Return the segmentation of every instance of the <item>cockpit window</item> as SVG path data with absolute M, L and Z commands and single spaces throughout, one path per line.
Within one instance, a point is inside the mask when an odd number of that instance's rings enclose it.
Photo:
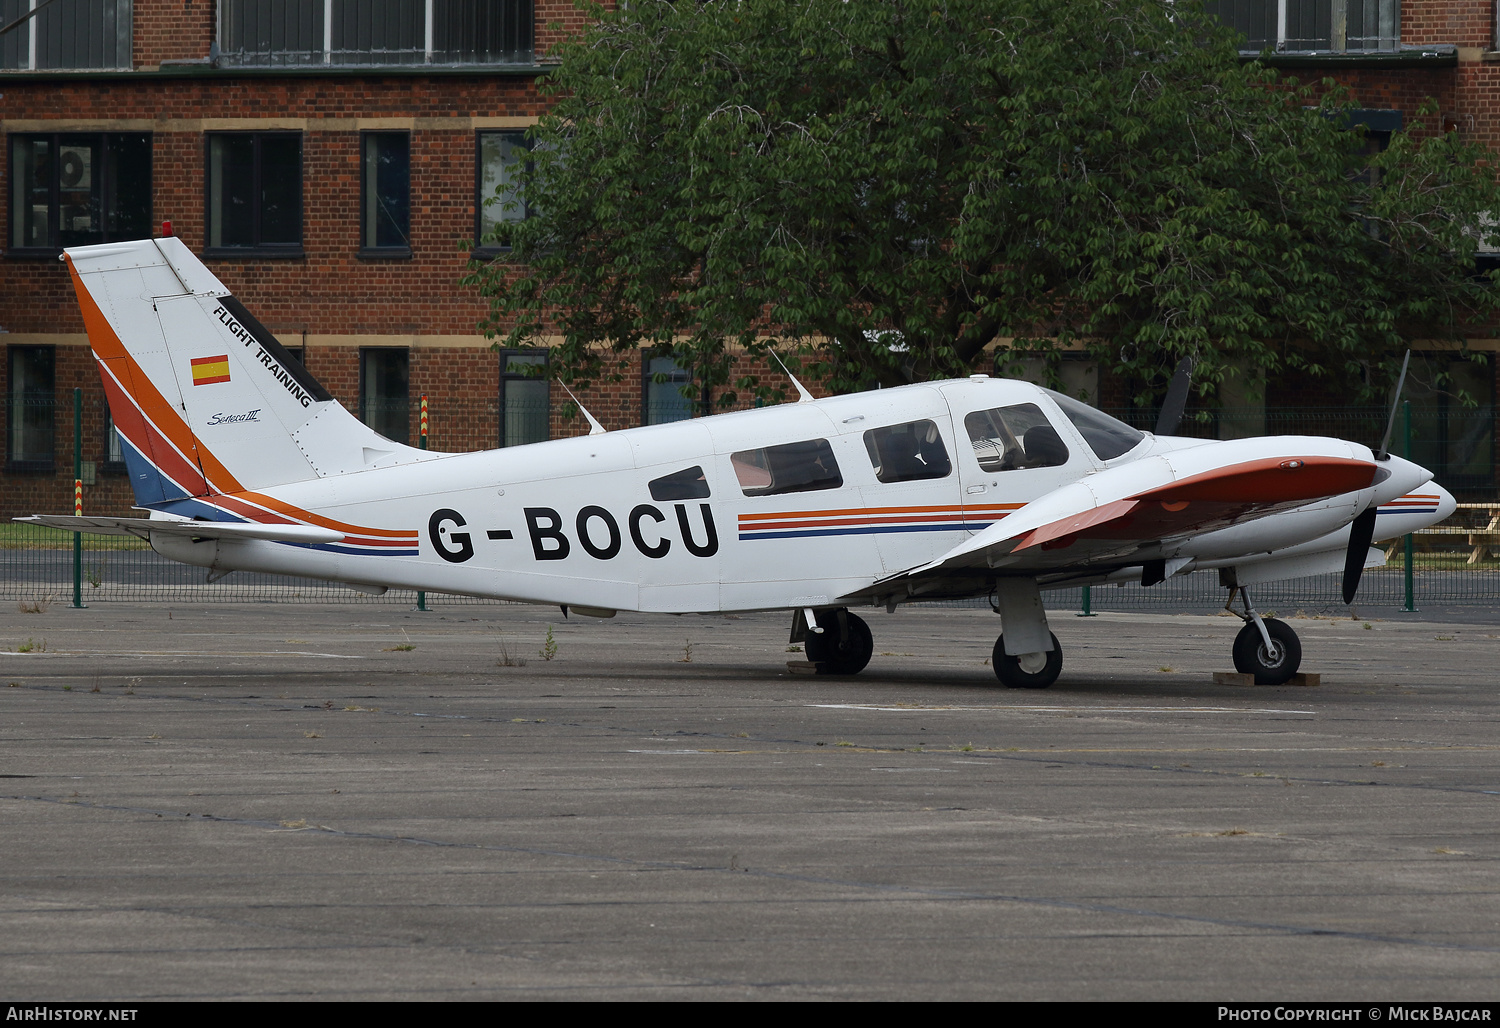
M 1065 465 L 1070 451 L 1038 405 L 1027 403 L 971 413 L 965 417 L 965 424 L 981 469 L 989 472 Z
M 929 419 L 866 431 L 863 438 L 878 480 L 883 483 L 890 483 L 947 477 L 951 472 L 951 462 L 936 424 Z
M 1100 411 L 1066 395 L 1049 390 L 1049 394 L 1077 429 L 1100 460 L 1109 460 L 1127 453 L 1144 439 L 1144 434 L 1128 425 Z
M 758 496 L 839 488 L 844 484 L 829 442 L 823 438 L 738 452 L 731 455 L 732 466 L 745 495 Z
M 649 483 L 650 494 L 655 501 L 668 501 L 706 498 L 711 495 L 702 466 L 694 466 L 687 469 L 655 479 Z

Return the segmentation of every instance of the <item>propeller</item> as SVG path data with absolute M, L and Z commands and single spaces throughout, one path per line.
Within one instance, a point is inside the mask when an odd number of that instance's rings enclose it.
M 1350 539 L 1346 557 L 1342 586 L 1343 601 L 1347 604 L 1352 604 L 1361 579 L 1367 553 L 1372 541 L 1378 509 L 1372 505 L 1359 514 L 1351 525 Z
M 1192 356 L 1184 356 L 1178 364 L 1161 408 L 1155 430 L 1156 435 L 1171 435 L 1175 433 L 1182 419 L 1190 392 L 1193 368 L 1195 363 Z
M 1372 542 L 1378 510 L 1372 504 L 1359 514 L 1351 524 L 1342 585 L 1343 600 L 1347 604 L 1352 604 L 1364 570 L 1365 557 Z M 1375 459 L 1382 462 L 1389 460 L 1389 444 L 1397 408 L 1403 388 L 1411 354 L 1409 349 L 1405 355 L 1392 400 L 1390 413 L 1385 433 Z

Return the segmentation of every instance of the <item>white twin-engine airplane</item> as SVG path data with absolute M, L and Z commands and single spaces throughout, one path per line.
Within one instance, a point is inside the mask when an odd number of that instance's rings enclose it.
M 1214 569 L 1244 608 L 1234 666 L 1267 684 L 1289 680 L 1300 663 L 1300 644 L 1287 624 L 1257 615 L 1245 590 L 1259 583 L 1343 570 L 1347 603 L 1364 568 L 1384 562 L 1370 544 L 1436 523 L 1454 510 L 1454 499 L 1420 466 L 1349 441 L 1297 436 L 1215 441 L 1146 434 L 1066 396 L 1023 382 L 981 376 L 822 399 L 797 403 L 647 427 L 474 453 L 425 452 L 381 437 L 342 408 L 176 237 L 68 249 L 66 256 L 143 518 L 36 516 L 25 520 L 68 530 L 141 536 L 163 556 L 210 569 L 210 580 L 236 570 L 309 576 L 377 593 L 396 587 L 544 603 L 602 618 L 621 610 L 670 613 L 792 610 L 792 634 L 823 673 L 852 674 L 864 668 L 874 649 L 870 629 L 849 608 L 987 595 L 1003 621 L 992 665 L 1005 686 L 1044 688 L 1059 677 L 1062 653 L 1042 608 L 1042 590 L 1129 580 L 1146 586 L 1198 569 Z

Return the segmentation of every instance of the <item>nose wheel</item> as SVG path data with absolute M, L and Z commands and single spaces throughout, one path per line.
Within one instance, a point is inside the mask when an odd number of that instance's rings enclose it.
M 1264 618 L 1254 610 L 1243 587 L 1232 590 L 1226 608 L 1240 616 L 1246 623 L 1236 637 L 1232 652 L 1236 671 L 1243 674 L 1252 674 L 1257 685 L 1279 685 L 1291 680 L 1299 670 L 1302 654 L 1300 641 L 1294 630 L 1284 622 L 1274 618 Z M 1245 609 L 1243 614 L 1231 609 L 1236 590 L 1240 593 Z

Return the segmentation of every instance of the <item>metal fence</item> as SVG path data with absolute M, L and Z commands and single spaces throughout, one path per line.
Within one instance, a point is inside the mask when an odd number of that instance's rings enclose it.
M 335 584 L 297 577 L 237 572 L 210 584 L 205 569 L 174 563 L 154 553 L 142 540 L 84 534 L 78 591 L 82 604 L 112 601 L 195 603 L 242 602 L 297 602 L 417 605 L 417 593 L 396 588 L 378 597 Z M 1476 505 L 1415 537 L 1411 578 L 1414 604 L 1500 606 L 1500 535 L 1490 511 Z M 33 607 L 73 604 L 75 590 L 72 535 L 45 528 L 14 523 L 0 526 L 0 600 Z M 1187 611 L 1220 607 L 1226 597 L 1215 572 L 1196 572 L 1146 588 L 1131 584 L 1090 589 L 1092 610 Z M 1282 612 L 1344 612 L 1338 574 L 1263 585 L 1252 591 L 1257 607 Z M 1387 565 L 1365 574 L 1355 606 L 1357 610 L 1400 609 L 1406 605 L 1406 572 L 1403 552 L 1398 542 Z M 1048 593 L 1047 604 L 1052 609 L 1081 609 L 1084 602 L 1080 588 Z M 426 606 L 499 602 L 428 592 Z

